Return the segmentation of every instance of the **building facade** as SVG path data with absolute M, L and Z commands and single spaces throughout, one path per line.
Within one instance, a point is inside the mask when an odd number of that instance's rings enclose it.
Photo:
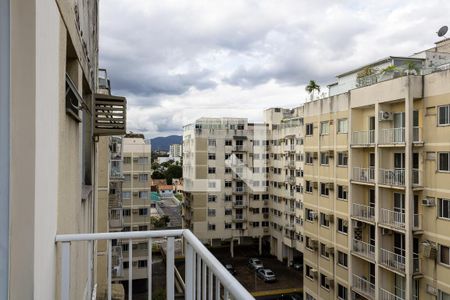
M 271 253 L 281 259 L 291 260 L 297 255 L 302 255 L 304 260 L 304 299 L 446 299 L 450 294 L 450 286 L 446 279 L 450 274 L 450 239 L 446 233 L 450 224 L 449 199 L 450 142 L 448 129 L 450 124 L 450 64 L 449 55 L 450 39 L 436 43 L 435 48 L 420 52 L 408 58 L 389 58 L 341 75 L 345 78 L 330 86 L 330 97 L 310 101 L 292 110 L 277 108 L 265 110 L 266 139 L 262 141 L 267 147 L 268 168 L 266 175 L 268 218 L 267 230 L 261 235 L 270 242 Z M 214 210 L 214 195 L 226 195 L 227 177 L 237 176 L 234 169 L 229 176 L 220 166 L 230 152 L 222 145 L 213 149 L 211 141 L 222 136 L 213 125 L 205 126 L 202 118 L 184 129 L 185 225 L 206 242 L 227 242 L 234 237 L 223 226 L 227 217 L 225 210 Z M 251 146 L 255 140 L 249 131 L 246 140 Z M 252 237 L 245 230 L 240 239 Z M 197 186 L 188 186 L 188 181 L 197 182 Z M 245 167 L 252 164 L 242 158 Z M 224 122 L 218 119 L 208 123 Z M 243 226 L 250 224 L 245 218 Z M 250 151 L 244 158 L 253 156 Z M 247 189 L 248 179 L 242 189 Z M 219 235 L 214 229 L 220 227 Z M 221 188 L 213 191 L 212 186 Z
M 182 145 L 180 144 L 174 144 L 170 145 L 169 153 L 169 157 L 173 158 L 177 157 L 178 158 L 182 157 L 183 152 L 182 149 Z

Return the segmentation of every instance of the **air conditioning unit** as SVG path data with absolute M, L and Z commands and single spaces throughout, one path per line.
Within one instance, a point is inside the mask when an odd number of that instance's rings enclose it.
M 135 214 L 137 214 L 139 211 L 139 209 L 132 209 L 132 213 Z
M 362 229 L 364 225 L 364 223 L 360 221 L 355 221 L 353 224 L 354 229 Z
M 422 243 L 423 247 L 423 256 L 427 258 L 435 259 L 437 255 L 437 250 L 436 246 L 431 243 L 427 241 Z
M 332 255 L 334 255 L 334 247 L 332 246 L 326 246 L 326 250 L 325 248 L 326 252 L 327 252 Z
M 426 199 L 422 199 L 422 205 L 427 207 L 431 207 L 435 206 L 435 199 L 433 198 L 424 198 Z
M 382 233 L 381 231 L 382 235 L 391 235 L 392 234 L 392 230 L 384 228 L 382 228 Z
M 393 114 L 391 112 L 381 111 L 379 113 L 379 121 L 384 121 L 393 120 Z
M 318 274 L 318 270 L 316 269 L 311 269 L 310 272 L 311 275 L 316 278 Z
M 329 158 L 334 158 L 334 151 L 333 150 L 329 150 L 328 153 L 327 152 Z
M 318 247 L 318 241 L 316 240 L 310 240 L 310 246 L 311 248 L 316 250 Z
M 325 282 L 328 286 L 332 287 L 333 285 L 333 279 L 332 279 L 328 277 L 325 278 Z

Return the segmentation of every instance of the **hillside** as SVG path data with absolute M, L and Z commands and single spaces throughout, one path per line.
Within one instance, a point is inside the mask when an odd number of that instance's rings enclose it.
M 162 137 L 158 137 L 151 139 L 151 145 L 152 151 L 161 150 L 165 151 L 169 151 L 170 145 L 173 144 L 182 144 L 182 136 L 176 135 L 170 135 L 172 136 Z

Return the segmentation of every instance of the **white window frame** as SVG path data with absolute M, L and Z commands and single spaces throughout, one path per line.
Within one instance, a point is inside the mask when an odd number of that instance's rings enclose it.
M 320 134 L 321 136 L 326 135 L 330 134 L 329 133 L 330 122 L 328 121 L 323 121 L 321 122 L 320 123 Z
M 347 167 L 348 165 L 348 152 L 344 151 L 342 152 L 337 152 L 337 166 L 342 167 Z
M 450 124 L 450 104 L 446 104 L 448 105 L 442 105 L 437 107 L 437 125 L 440 126 L 449 126 Z M 446 109 L 446 115 L 445 117 L 447 122 L 445 123 L 441 123 L 441 119 L 440 112 L 441 108 Z
M 442 219 L 449 220 L 450 220 L 450 199 L 440 198 L 438 200 L 438 217 Z M 447 216 L 444 216 L 445 211 L 442 204 L 444 203 L 442 202 L 447 202 Z
M 439 248 L 438 259 L 439 264 L 443 265 L 447 267 L 450 267 L 450 251 L 450 247 L 448 246 L 439 244 Z M 441 259 L 442 251 L 446 251 L 449 252 L 448 254 L 449 260 L 448 262 L 442 262 Z M 448 249 L 443 250 L 442 248 L 444 247 Z
M 338 126 L 337 127 L 337 133 L 340 134 L 347 134 L 348 132 L 348 120 L 347 118 L 337 119 Z M 344 124 L 346 125 L 343 125 Z
M 437 159 L 438 159 L 437 166 L 437 171 L 440 172 L 450 172 L 450 152 L 438 152 Z M 447 161 L 448 167 L 447 165 L 447 170 L 442 170 L 440 169 L 441 161 L 441 154 L 447 154 L 448 158 L 447 159 L 448 163 Z

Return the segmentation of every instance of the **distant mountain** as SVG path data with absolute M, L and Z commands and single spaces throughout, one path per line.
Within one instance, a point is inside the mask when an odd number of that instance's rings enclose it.
M 151 147 L 152 151 L 161 150 L 165 151 L 169 151 L 171 143 L 172 144 L 182 144 L 182 136 L 176 135 L 170 135 L 172 136 L 162 137 L 158 137 L 151 139 Z

